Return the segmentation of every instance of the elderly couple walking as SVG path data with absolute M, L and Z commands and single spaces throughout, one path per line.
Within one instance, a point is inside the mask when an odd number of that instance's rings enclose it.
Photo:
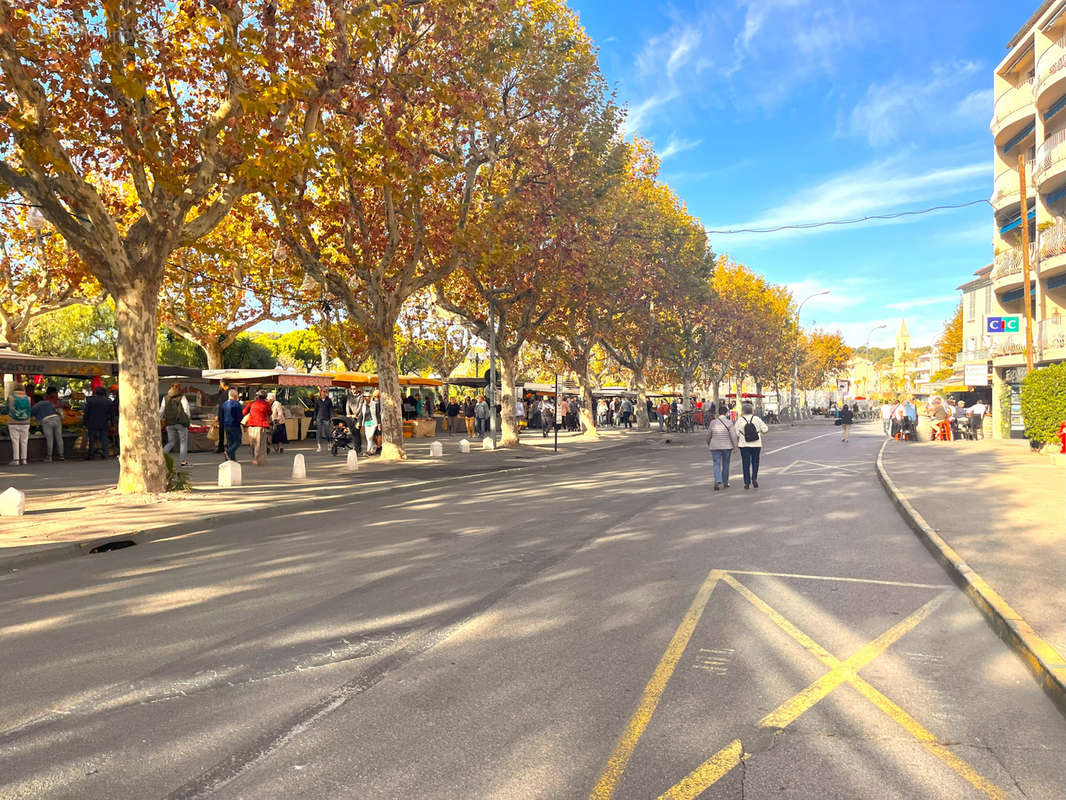
M 741 414 L 734 424 L 724 404 L 718 406 L 718 414 L 710 423 L 707 438 L 707 444 L 712 454 L 715 492 L 729 487 L 730 460 L 733 453 L 739 452 L 742 459 L 742 467 L 745 489 L 759 488 L 758 477 L 762 443 L 761 435 L 768 431 L 768 425 L 756 414 L 751 403 L 742 403 Z

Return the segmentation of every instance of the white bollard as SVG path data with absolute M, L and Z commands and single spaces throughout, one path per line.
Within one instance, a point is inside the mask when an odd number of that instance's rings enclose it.
M 238 487 L 242 485 L 242 472 L 241 465 L 235 461 L 226 461 L 219 465 L 218 474 L 218 487 L 225 488 Z
M 10 487 L 0 494 L 0 516 L 20 516 L 24 515 L 25 507 L 25 494 L 21 491 L 13 487 Z
M 307 476 L 304 455 L 302 454 L 295 454 L 291 477 L 294 480 L 301 480 L 306 479 Z
M 436 442 L 431 443 L 430 456 L 436 458 L 442 457 L 443 453 L 443 449 L 442 444 L 438 441 L 434 441 Z
M 359 467 L 359 460 L 357 451 L 353 450 L 349 450 L 347 453 L 346 468 L 349 471 L 356 471 Z
M 462 453 L 470 453 L 470 442 L 464 438 L 459 441 L 459 451 Z
M 495 450 L 495 443 L 491 437 L 484 437 L 482 444 L 482 450 Z

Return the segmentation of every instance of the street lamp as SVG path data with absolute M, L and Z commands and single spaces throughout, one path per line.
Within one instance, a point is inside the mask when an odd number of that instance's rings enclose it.
M 494 313 L 495 295 L 504 293 L 507 289 L 499 288 L 492 288 L 487 290 L 489 305 L 489 347 L 490 367 L 489 392 L 490 432 L 494 449 L 497 443 L 496 396 L 495 317 Z
M 800 317 L 804 304 L 815 297 L 829 294 L 831 290 L 827 289 L 811 295 L 804 299 L 799 305 L 797 311 L 797 334 L 794 349 L 793 370 L 792 383 L 790 395 L 790 403 L 793 425 L 797 416 L 796 397 L 796 386 L 798 382 L 798 351 L 801 331 L 800 324 Z

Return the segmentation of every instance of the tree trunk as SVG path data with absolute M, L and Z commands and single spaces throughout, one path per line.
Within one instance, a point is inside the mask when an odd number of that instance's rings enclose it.
M 519 432 L 517 427 L 515 397 L 515 358 L 508 350 L 497 347 L 497 365 L 500 373 L 501 389 L 501 395 L 500 402 L 502 407 L 501 420 L 501 434 L 500 445 L 505 446 L 517 446 L 519 442 Z
M 688 373 L 683 376 L 683 394 L 681 406 L 684 411 L 690 410 L 691 406 L 690 398 L 692 393 L 692 378 Z
M 20 339 L 23 331 L 18 328 L 13 321 L 12 321 L 5 316 L 0 318 L 0 342 L 5 342 L 13 345 L 17 343 Z
M 208 340 L 206 343 L 202 342 L 199 344 L 206 354 L 207 364 L 207 369 L 212 370 L 219 370 L 223 369 L 223 351 L 219 343 L 215 341 Z
M 158 493 L 166 490 L 166 470 L 162 452 L 160 423 L 158 409 L 158 379 L 156 317 L 158 298 L 158 286 L 150 282 L 139 282 L 128 286 L 114 297 L 118 332 L 117 344 L 119 400 L 120 471 L 117 491 L 129 494 Z
M 382 437 L 381 460 L 386 461 L 400 461 L 406 459 L 403 437 L 403 423 L 401 401 L 401 391 L 394 335 L 391 329 L 378 337 L 375 352 L 381 404 L 381 417 L 380 422 Z
M 755 397 L 755 408 L 757 413 L 761 415 L 763 412 L 763 403 L 761 397 Z M 762 387 L 763 385 L 761 379 L 757 378 L 755 382 L 755 389 L 756 395 L 762 395 Z
M 579 379 L 580 388 L 582 396 L 582 404 L 579 410 L 579 418 L 581 426 L 584 428 L 583 437 L 590 439 L 599 439 L 599 437 L 594 416 L 594 400 L 591 383 L 587 378 Z
M 633 382 L 637 393 L 637 399 L 635 411 L 637 418 L 637 426 L 638 430 L 649 430 L 650 426 L 647 409 L 647 400 L 646 383 L 642 368 L 632 369 Z

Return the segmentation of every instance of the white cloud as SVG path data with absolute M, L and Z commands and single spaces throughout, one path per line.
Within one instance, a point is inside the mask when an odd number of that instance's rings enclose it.
M 900 324 L 900 317 L 854 321 L 831 320 L 823 324 L 820 319 L 815 327 L 829 331 L 839 331 L 846 343 L 854 349 L 861 350 L 866 344 L 868 336 L 870 347 L 894 347 L 896 334 Z M 920 347 L 932 344 L 939 336 L 943 327 L 943 321 L 937 318 L 908 314 L 906 320 L 911 339 L 912 346 Z M 880 324 L 885 324 L 886 328 L 870 331 Z M 807 322 L 804 327 L 810 327 Z
M 960 294 L 949 295 L 932 297 L 918 298 L 907 301 L 903 301 L 885 304 L 885 308 L 895 309 L 904 312 L 908 309 L 937 305 L 956 304 L 960 301 Z
M 985 128 L 992 112 L 991 89 L 971 92 L 961 100 L 957 100 L 961 85 L 967 82 L 980 71 L 982 65 L 971 61 L 963 61 L 934 67 L 929 74 L 912 78 L 893 77 L 887 81 L 869 85 L 864 100 L 853 107 L 841 132 L 866 138 L 871 145 L 882 146 L 896 142 L 918 131 L 923 137 L 931 131 L 972 126 L 977 119 Z M 945 113 L 945 108 L 954 106 L 954 113 Z M 984 112 L 977 114 L 983 105 Z
M 795 303 L 803 302 L 806 298 L 811 297 L 804 305 L 802 311 L 803 319 L 807 320 L 812 316 L 817 317 L 819 313 L 838 312 L 853 308 L 867 301 L 872 282 L 868 278 L 856 277 L 841 278 L 834 276 L 815 276 L 798 281 L 789 282 L 784 285 L 792 292 Z M 830 293 L 825 295 L 811 296 L 828 288 Z
M 640 103 L 628 109 L 623 127 L 623 135 L 629 136 L 639 131 L 645 124 L 656 109 L 669 103 L 677 97 L 677 93 L 673 91 L 668 91 L 661 95 L 652 95 Z
M 962 192 L 984 192 L 991 181 L 991 166 L 988 162 L 936 167 L 917 172 L 904 171 L 912 165 L 913 159 L 903 155 L 871 163 L 827 179 L 799 190 L 781 204 L 750 220 L 726 225 L 712 224 L 711 229 L 757 229 L 863 217 L 934 204 L 958 196 Z M 836 226 L 776 232 L 775 238 L 842 230 Z M 728 243 L 767 237 L 766 233 L 729 235 Z M 900 222 L 916 220 L 921 217 L 903 217 Z
M 702 140 L 692 140 L 680 139 L 672 133 L 665 147 L 659 154 L 660 161 L 664 161 L 677 154 L 698 147 L 702 142 Z

